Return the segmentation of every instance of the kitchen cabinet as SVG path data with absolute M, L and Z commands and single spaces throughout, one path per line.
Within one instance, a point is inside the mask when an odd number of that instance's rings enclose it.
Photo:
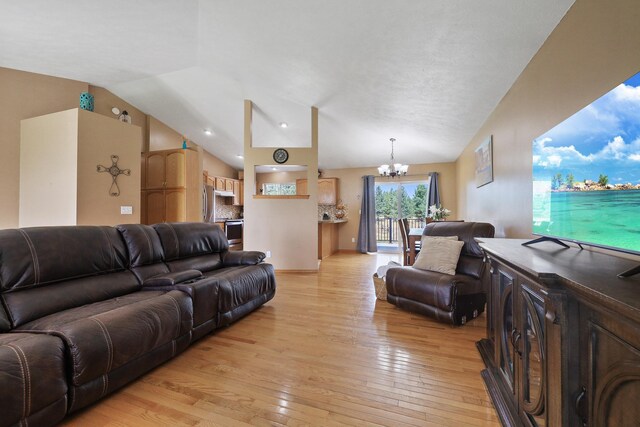
M 200 175 L 199 158 L 197 151 L 186 149 L 177 149 L 148 152 L 143 154 L 144 176 L 142 195 L 143 214 L 140 222 L 151 224 L 162 222 L 202 221 L 202 191 Z
M 620 279 L 617 274 L 633 266 L 633 261 L 605 254 L 574 248 L 558 250 L 552 243 L 542 243 L 532 247 L 522 247 L 524 240 L 506 239 L 480 239 L 492 277 L 488 298 L 487 337 L 477 343 L 486 367 L 481 374 L 504 426 L 633 426 L 640 417 L 640 405 L 630 403 L 640 402 L 640 277 Z
M 339 197 L 338 190 L 338 178 L 322 178 L 318 180 L 318 205 L 335 205 Z
M 339 198 L 339 178 L 320 178 L 318 181 L 317 203 L 320 205 L 335 205 Z M 304 195 L 308 194 L 308 179 L 296 179 L 296 195 Z
M 299 195 L 308 195 L 308 180 L 306 179 L 296 179 L 296 194 Z
M 215 177 L 215 190 L 224 191 L 226 191 L 226 179 L 221 177 Z
M 225 205 L 243 206 L 244 202 L 244 184 L 243 180 L 223 177 L 211 176 L 206 173 L 203 176 L 203 182 L 207 185 L 212 185 L 215 190 L 231 192 L 233 193 L 233 197 L 225 198 Z
M 232 190 L 234 195 L 233 200 L 233 205 L 236 206 L 240 206 L 242 205 L 241 196 L 241 181 L 237 180 L 232 180 Z
M 323 259 L 339 251 L 339 224 L 346 223 L 348 220 L 343 219 L 341 220 L 323 220 L 318 222 L 318 259 Z

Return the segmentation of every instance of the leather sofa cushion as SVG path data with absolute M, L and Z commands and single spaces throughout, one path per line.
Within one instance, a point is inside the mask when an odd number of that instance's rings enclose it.
M 482 284 L 480 280 L 464 275 L 446 275 L 441 273 L 416 269 L 412 267 L 403 267 L 399 268 L 392 268 L 387 271 L 386 279 L 387 293 L 439 308 L 439 309 L 452 312 L 456 296 L 474 294 L 482 292 Z
M 223 266 L 221 253 L 214 253 L 212 254 L 197 256 L 166 262 L 171 272 L 175 272 L 187 270 L 198 270 L 202 272 L 206 272 L 218 269 Z
M 160 239 L 164 251 L 165 261 L 170 261 L 202 255 L 225 252 L 229 250 L 228 241 L 223 230 L 215 224 L 207 223 L 164 223 L 152 225 Z M 199 269 L 194 267 L 189 268 Z
M 9 333 L 0 335 L 0 426 L 19 425 L 27 425 L 30 416 L 48 407 L 47 420 L 51 426 L 64 418 L 66 411 L 66 400 L 67 388 L 64 361 L 64 344 L 59 338 L 42 334 Z
M 33 320 L 68 309 L 121 296 L 139 290 L 141 286 L 134 275 L 129 271 L 120 272 L 103 275 L 87 277 L 58 283 L 51 285 L 23 290 L 16 292 L 9 292 L 2 295 L 6 307 L 15 328 Z
M 66 280 L 124 270 L 128 266 L 127 251 L 119 232 L 114 227 L 98 226 L 56 226 L 0 230 L 0 291 L 4 292 L 35 287 Z
M 128 248 L 129 259 L 131 267 L 137 267 L 163 262 L 164 254 L 161 241 L 154 229 L 150 225 L 136 224 L 122 224 L 115 227 L 121 234 Z
M 259 264 L 257 265 L 242 266 L 223 268 L 206 273 L 205 277 L 218 279 L 220 288 L 219 293 L 219 299 L 218 310 L 221 314 L 230 311 L 259 297 L 275 289 L 275 278 L 273 266 L 269 264 Z
M 265 253 L 258 251 L 229 251 L 224 253 L 223 258 L 223 266 L 249 265 L 253 265 L 261 263 L 266 257 Z
M 193 324 L 192 302 L 188 295 L 180 291 L 140 291 L 112 299 L 67 310 L 44 317 L 21 326 L 19 330 L 23 331 L 44 332 L 58 336 L 65 342 L 70 359 L 70 375 L 73 385 L 79 386 L 105 374 L 163 345 L 171 342 L 191 331 Z

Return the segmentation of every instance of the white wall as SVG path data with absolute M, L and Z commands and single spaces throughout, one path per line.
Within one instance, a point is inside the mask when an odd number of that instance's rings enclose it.
M 77 198 L 78 109 L 73 109 L 21 121 L 20 166 L 19 217 L 19 227 L 54 225 L 76 225 Z

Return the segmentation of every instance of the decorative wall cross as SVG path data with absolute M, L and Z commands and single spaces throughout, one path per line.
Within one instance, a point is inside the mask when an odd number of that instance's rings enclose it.
M 102 165 L 97 165 L 97 172 L 108 172 L 112 177 L 112 182 L 111 186 L 109 190 L 109 194 L 116 197 L 120 195 L 120 190 L 117 183 L 117 179 L 119 175 L 123 175 L 130 176 L 130 169 L 120 169 L 117 164 L 119 157 L 116 155 L 111 155 L 112 164 L 111 167 L 106 167 Z

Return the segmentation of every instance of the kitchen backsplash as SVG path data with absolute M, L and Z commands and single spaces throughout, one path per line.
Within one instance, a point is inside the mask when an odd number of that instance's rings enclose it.
M 336 219 L 335 212 L 336 214 L 336 205 L 318 205 L 318 219 L 321 220 L 323 219 L 323 213 L 327 213 L 332 221 Z M 342 218 L 345 219 L 348 217 L 348 209 L 344 208 L 345 216 Z
M 243 208 L 241 206 L 225 205 L 226 199 L 220 196 L 216 196 L 216 218 L 225 218 L 236 219 L 242 217 Z

